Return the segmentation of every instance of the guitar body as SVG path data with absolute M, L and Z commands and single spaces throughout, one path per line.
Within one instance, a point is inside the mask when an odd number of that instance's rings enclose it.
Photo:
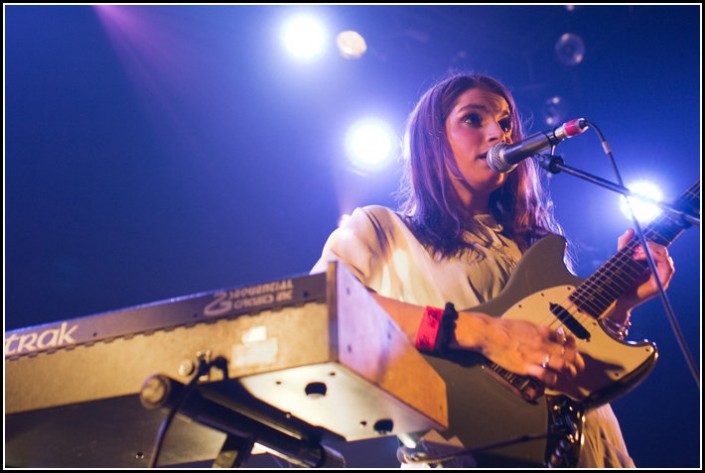
M 473 454 L 479 467 L 572 467 L 577 465 L 582 439 L 584 410 L 604 404 L 624 394 L 644 380 L 653 368 L 657 358 L 656 346 L 650 342 L 624 342 L 613 337 L 604 330 L 599 320 L 615 301 L 637 282 L 648 266 L 642 261 L 632 258 L 639 241 L 632 239 L 587 279 L 583 280 L 569 273 L 563 262 L 566 243 L 564 237 L 549 235 L 536 243 L 525 253 L 501 294 L 491 301 L 471 309 L 497 317 L 525 320 L 573 335 L 587 366 L 576 378 L 547 390 L 536 380 L 509 372 L 478 354 L 460 350 L 441 357 L 424 355 L 446 382 L 449 414 L 449 428 L 441 434 L 450 440 L 455 437 Z M 691 224 L 676 214 L 664 213 L 644 230 L 645 239 L 664 245 L 669 244 Z M 673 207 L 692 215 L 699 214 L 700 184 L 699 179 L 678 198 Z
M 470 310 L 495 316 L 526 320 L 555 328 L 561 327 L 576 338 L 578 349 L 585 359 L 586 368 L 570 385 L 557 386 L 543 395 L 523 396 L 492 369 L 488 360 L 473 352 L 455 352 L 443 358 L 430 355 L 424 355 L 447 383 L 450 428 L 442 433 L 448 439 L 457 436 L 466 448 L 475 450 L 501 443 L 511 443 L 505 446 L 480 451 L 474 454 L 480 467 L 518 467 L 575 466 L 582 437 L 582 417 L 585 408 L 601 405 L 625 393 L 643 380 L 653 367 L 657 357 L 656 346 L 649 342 L 622 342 L 607 334 L 597 320 L 573 307 L 568 298 L 583 280 L 569 273 L 564 264 L 565 241 L 561 236 L 550 235 L 537 242 L 525 253 L 501 294 L 491 301 Z M 570 313 L 571 323 L 563 323 L 556 314 L 556 306 Z
M 536 403 L 529 403 L 484 371 L 479 360 L 449 360 L 427 356 L 428 361 L 446 382 L 449 422 L 449 428 L 441 433 L 448 440 L 457 437 L 467 449 L 476 449 L 531 435 L 546 433 L 548 428 L 549 411 L 546 397 L 540 397 Z M 548 447 L 547 438 L 541 438 L 472 454 L 480 467 L 545 467 L 545 453 Z

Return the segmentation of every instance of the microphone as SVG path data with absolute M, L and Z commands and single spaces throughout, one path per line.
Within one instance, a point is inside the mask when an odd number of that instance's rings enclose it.
M 487 154 L 487 162 L 490 168 L 496 172 L 501 173 L 510 172 L 517 166 L 520 161 L 533 156 L 544 150 L 556 145 L 566 139 L 582 133 L 589 128 L 586 120 L 582 118 L 569 121 L 549 131 L 539 132 L 528 137 L 515 144 L 499 143 L 492 146 Z

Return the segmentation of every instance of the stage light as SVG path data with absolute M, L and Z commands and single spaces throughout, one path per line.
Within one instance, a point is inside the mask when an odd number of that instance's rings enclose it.
M 375 171 L 383 169 L 391 162 L 394 155 L 395 145 L 397 140 L 396 135 L 388 124 L 379 118 L 368 118 L 357 122 L 350 128 L 346 136 L 346 149 L 348 157 L 355 168 L 361 171 Z
M 285 48 L 296 58 L 307 60 L 314 59 L 320 56 L 325 51 L 327 40 L 327 33 L 321 22 L 314 17 L 306 16 L 298 16 L 287 21 L 283 29 L 282 38 Z
M 660 202 L 663 198 L 663 194 L 659 187 L 652 182 L 646 181 L 639 181 L 626 186 L 633 194 L 628 198 L 635 215 L 639 222 L 646 223 L 652 220 L 662 212 L 661 208 L 657 205 L 648 202 L 648 200 Z M 622 196 L 620 200 L 620 208 L 622 212 L 627 218 L 631 220 L 631 212 L 627 201 L 627 197 Z M 647 200 L 639 197 L 644 196 Z
M 336 43 L 341 56 L 347 59 L 358 59 L 367 51 L 367 45 L 364 38 L 357 32 L 348 30 L 349 31 L 344 31 L 338 34 L 336 39 Z

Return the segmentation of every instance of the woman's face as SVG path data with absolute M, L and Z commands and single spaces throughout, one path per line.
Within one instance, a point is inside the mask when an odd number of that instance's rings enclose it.
M 486 212 L 490 193 L 500 187 L 506 180 L 506 173 L 497 173 L 490 168 L 486 161 L 487 152 L 496 143 L 510 141 L 511 129 L 511 117 L 508 103 L 503 97 L 483 89 L 473 88 L 464 92 L 458 97 L 445 122 L 446 134 L 458 169 L 462 176 L 462 180 L 449 172 L 450 179 L 464 204 L 471 210 L 479 212 Z

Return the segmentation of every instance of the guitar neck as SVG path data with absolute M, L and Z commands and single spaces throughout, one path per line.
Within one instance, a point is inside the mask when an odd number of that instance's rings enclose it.
M 635 250 L 640 244 L 639 239 L 631 239 L 628 244 L 614 255 L 578 287 L 570 297 L 571 301 L 575 304 L 584 312 L 597 319 L 611 304 L 625 293 L 644 273 L 648 265 L 645 261 L 636 261 L 633 257 Z M 645 239 L 666 246 L 678 237 L 690 224 L 683 219 L 670 213 L 664 213 L 644 230 Z M 700 182 L 696 181 L 674 204 L 674 208 L 686 211 L 696 211 L 699 215 Z

